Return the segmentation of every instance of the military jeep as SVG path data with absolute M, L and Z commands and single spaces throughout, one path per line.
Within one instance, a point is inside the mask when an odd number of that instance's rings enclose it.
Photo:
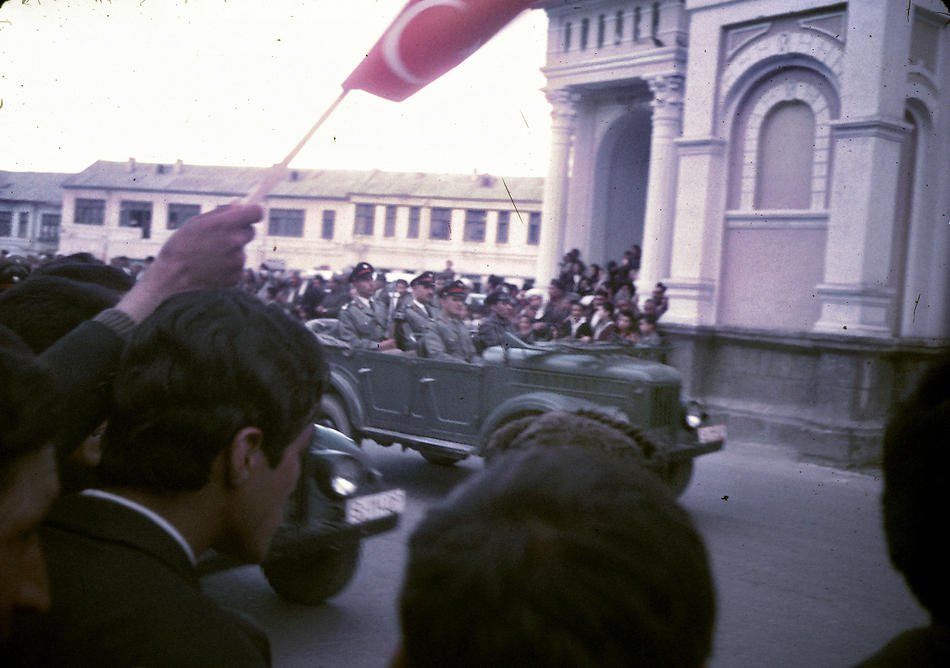
M 323 344 L 330 370 L 331 387 L 321 402 L 327 423 L 359 442 L 365 437 L 385 446 L 396 444 L 419 452 L 429 462 L 447 466 L 473 455 L 483 455 L 490 435 L 511 420 L 554 410 L 594 410 L 634 425 L 659 447 L 649 463 L 677 495 L 683 492 L 692 477 L 693 457 L 722 449 L 726 433 L 724 425 L 712 424 L 700 404 L 681 400 L 681 376 L 675 369 L 658 361 L 644 358 L 650 351 L 612 344 L 550 343 L 527 344 L 511 334 L 504 345 L 489 347 L 476 364 L 447 360 L 427 359 L 415 355 L 353 349 L 337 337 L 334 320 L 311 321 L 309 325 Z
M 318 604 L 342 590 L 352 577 L 358 565 L 363 538 L 394 529 L 398 524 L 405 502 L 404 490 L 386 487 L 379 471 L 374 468 L 369 458 L 350 438 L 327 426 L 314 424 L 314 434 L 309 447 L 303 458 L 300 478 L 286 505 L 284 521 L 272 540 L 269 551 L 261 567 L 269 583 L 278 594 L 290 601 L 312 605 Z M 202 557 L 198 571 L 205 575 L 239 565 L 222 555 L 212 552 Z

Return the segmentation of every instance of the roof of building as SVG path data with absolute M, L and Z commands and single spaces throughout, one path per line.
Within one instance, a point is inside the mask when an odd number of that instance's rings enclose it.
M 65 173 L 0 171 L 0 200 L 24 202 L 38 202 L 54 204 L 60 204 L 62 200 L 62 184 L 73 174 Z
M 346 198 L 354 195 L 401 196 L 454 199 L 542 201 L 543 177 L 499 177 L 488 175 L 472 175 L 340 170 L 291 170 L 289 177 L 273 190 L 271 197 L 326 198 Z M 131 160 L 127 162 L 97 161 L 83 171 L 68 178 L 63 185 L 67 188 L 115 189 L 168 192 L 184 192 L 241 196 L 251 192 L 267 168 L 194 165 L 179 162 L 172 164 L 141 163 Z

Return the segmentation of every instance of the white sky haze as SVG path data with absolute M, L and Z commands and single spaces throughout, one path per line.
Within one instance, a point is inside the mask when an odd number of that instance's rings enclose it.
M 25 0 L 9 0 L 0 7 L 0 170 L 77 172 L 99 159 L 206 164 L 266 166 L 280 161 L 340 92 L 342 82 L 403 6 L 405 0 Z M 524 12 L 464 63 L 400 104 L 353 90 L 292 163 L 297 168 L 368 169 L 540 176 L 546 174 L 550 123 L 549 107 L 542 93 L 547 21 L 542 10 Z

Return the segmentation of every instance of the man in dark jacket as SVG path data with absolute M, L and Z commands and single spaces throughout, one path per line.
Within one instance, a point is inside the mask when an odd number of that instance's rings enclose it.
M 409 351 L 417 351 L 424 333 L 433 323 L 433 312 L 430 305 L 434 294 L 434 273 L 430 271 L 425 271 L 411 280 L 409 285 L 411 292 L 404 295 L 396 306 L 393 317 L 395 322 L 395 337 L 400 350 Z
M 485 304 L 489 309 L 489 314 L 480 324 L 475 339 L 476 347 L 480 352 L 491 346 L 501 345 L 506 341 L 506 333 L 514 331 L 513 319 L 515 308 L 511 297 L 507 291 L 499 289 L 489 293 L 485 299 Z
M 42 534 L 52 585 L 52 609 L 41 623 L 20 635 L 21 661 L 27 665 L 266 666 L 271 661 L 266 637 L 248 621 L 222 609 L 201 594 L 194 562 L 210 547 L 243 562 L 260 562 L 283 516 L 283 506 L 300 473 L 301 454 L 310 443 L 313 419 L 325 381 L 325 367 L 317 340 L 298 320 L 238 290 L 189 292 L 169 299 L 135 329 L 118 371 L 103 456 L 98 470 L 101 487 L 62 497 L 49 514 Z

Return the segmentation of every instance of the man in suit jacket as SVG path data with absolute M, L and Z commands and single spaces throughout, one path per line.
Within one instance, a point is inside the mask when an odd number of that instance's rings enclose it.
M 283 506 L 299 475 L 301 454 L 310 444 L 313 418 L 327 374 L 320 347 L 311 333 L 292 317 L 238 290 L 189 292 L 169 299 L 134 330 L 114 382 L 113 405 L 98 473 L 101 487 L 62 497 L 53 508 L 43 531 L 53 602 L 49 615 L 18 635 L 17 660 L 26 665 L 266 666 L 271 661 L 266 637 L 249 622 L 223 610 L 199 592 L 195 560 L 210 547 L 245 563 L 261 561 L 283 516 Z
M 388 307 L 375 298 L 374 268 L 369 263 L 360 262 L 353 269 L 350 276 L 350 283 L 356 294 L 353 299 L 342 308 L 339 315 L 340 327 L 340 337 L 356 349 L 387 350 L 397 350 L 395 338 L 389 337 Z

